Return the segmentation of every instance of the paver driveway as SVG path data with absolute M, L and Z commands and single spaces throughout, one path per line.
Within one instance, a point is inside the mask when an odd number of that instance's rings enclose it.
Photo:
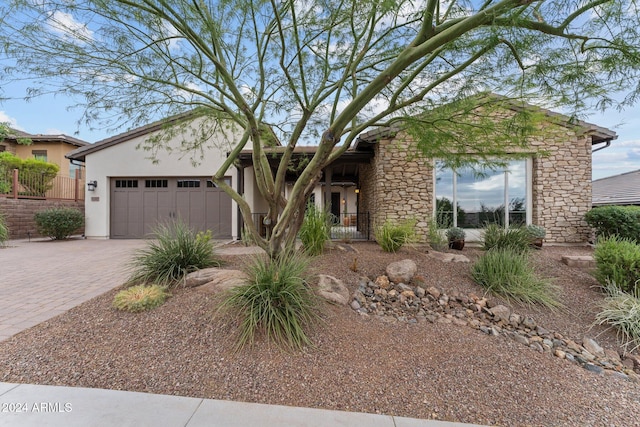
M 144 246 L 144 240 L 95 240 L 74 239 L 66 241 L 36 240 L 29 242 L 25 240 L 10 241 L 8 247 L 0 249 L 0 342 L 21 331 L 60 314 L 123 283 L 127 276 L 126 265 L 135 250 Z

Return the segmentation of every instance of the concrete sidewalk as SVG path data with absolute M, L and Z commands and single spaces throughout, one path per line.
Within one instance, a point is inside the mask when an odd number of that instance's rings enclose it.
M 51 426 L 56 427 L 99 427 L 148 426 L 159 427 L 251 426 L 314 427 L 362 426 L 373 427 L 451 427 L 474 426 L 465 424 L 360 413 L 227 401 L 110 390 L 48 386 L 24 385 L 0 383 L 0 426 L 23 427 Z

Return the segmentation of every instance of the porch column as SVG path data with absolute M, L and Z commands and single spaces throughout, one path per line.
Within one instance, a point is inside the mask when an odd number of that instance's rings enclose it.
M 324 207 L 327 212 L 331 212 L 331 195 L 332 173 L 332 167 L 328 167 L 324 169 L 325 192 L 324 202 Z

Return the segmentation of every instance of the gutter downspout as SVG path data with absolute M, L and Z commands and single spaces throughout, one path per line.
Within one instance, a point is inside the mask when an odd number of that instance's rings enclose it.
M 612 139 L 608 139 L 608 140 L 596 143 L 599 144 L 600 144 L 604 143 L 605 145 L 594 149 L 593 148 L 591 152 L 592 154 L 596 152 L 604 149 L 610 146 L 611 144 Z

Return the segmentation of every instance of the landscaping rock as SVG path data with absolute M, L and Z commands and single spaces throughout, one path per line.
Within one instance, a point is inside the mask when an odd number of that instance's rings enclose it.
M 509 318 L 511 314 L 511 312 L 509 308 L 503 305 L 497 305 L 489 310 L 493 316 L 500 320 L 502 320 L 505 322 L 509 322 Z
M 599 375 L 603 375 L 604 374 L 604 370 L 602 367 L 595 365 L 591 363 L 586 363 L 584 366 L 585 369 L 591 372 L 595 373 Z
M 595 262 L 593 256 L 562 256 L 562 262 L 567 265 L 571 267 L 583 268 L 587 269 L 591 268 L 595 268 Z
M 603 348 L 599 345 L 592 339 L 588 338 L 584 338 L 583 341 L 583 347 L 591 354 L 595 356 L 601 357 L 605 357 L 606 356 Z
M 220 273 L 226 271 L 219 268 L 213 267 L 211 268 L 207 268 L 195 271 L 186 275 L 185 280 L 185 287 L 195 287 L 200 286 L 212 281 Z
M 347 305 L 349 302 L 349 291 L 342 281 L 332 276 L 320 274 L 322 275 L 318 275 L 317 293 L 323 298 L 328 301 L 340 305 Z
M 400 261 L 394 262 L 388 265 L 386 269 L 386 273 L 388 278 L 391 282 L 400 283 L 407 283 L 411 282 L 417 271 L 417 266 L 414 261 L 409 259 L 405 259 Z
M 429 256 L 442 262 L 457 262 L 468 263 L 470 262 L 469 258 L 461 254 L 456 254 L 446 253 L 435 251 L 430 251 L 428 254 Z
M 210 277 L 211 280 L 204 284 L 198 287 L 198 290 L 205 293 L 215 294 L 247 283 L 247 277 L 244 272 L 237 270 L 225 270 L 217 269 L 217 272 Z

